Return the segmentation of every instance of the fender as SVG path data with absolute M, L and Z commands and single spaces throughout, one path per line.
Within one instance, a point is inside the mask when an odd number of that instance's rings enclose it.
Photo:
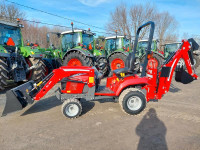
M 78 51 L 87 56 L 88 57 L 94 57 L 93 54 L 92 54 L 86 50 L 76 49 L 78 48 L 74 48 L 69 50 L 64 54 L 63 58 L 65 58 L 65 56 L 74 51 Z
M 98 61 L 102 58 L 108 59 L 107 58 L 104 54 L 102 55 L 96 56 L 96 61 Z
M 120 51 L 116 51 L 108 55 L 108 58 L 112 56 L 113 54 L 120 53 L 124 54 L 126 56 L 130 55 L 129 54 L 129 52 Z
M 135 78 L 133 81 L 133 77 L 126 77 L 125 79 L 124 77 L 123 83 L 122 81 L 116 91 L 116 96 L 119 96 L 122 91 L 128 87 L 133 85 L 137 86 L 135 85 L 148 85 L 148 83 L 149 79 L 145 77 L 146 78 L 139 78 L 141 77 Z
M 35 58 L 42 58 L 43 56 L 43 54 L 33 54 L 35 55 L 30 55 L 30 57 Z
M 164 55 L 163 55 L 160 53 L 156 51 L 157 52 L 153 51 L 152 52 L 158 55 L 164 59 Z

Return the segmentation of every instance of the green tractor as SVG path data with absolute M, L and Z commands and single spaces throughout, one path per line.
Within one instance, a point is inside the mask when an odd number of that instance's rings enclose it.
M 158 46 L 158 40 L 153 40 L 152 42 L 151 49 L 152 53 L 153 51 L 153 57 L 156 61 L 155 60 L 156 64 L 157 68 L 158 66 L 158 70 L 161 69 L 161 65 L 162 65 L 164 61 L 164 57 L 163 54 L 165 54 L 161 51 L 159 51 Z M 143 63 L 145 59 L 146 49 L 147 51 L 148 40 L 140 40 L 138 43 L 137 47 L 136 56 L 139 57 L 141 63 Z
M 51 40 L 50 35 L 56 35 L 58 38 L 59 39 L 61 34 L 57 32 L 48 32 L 46 36 L 48 45 L 50 47 L 46 48 L 40 48 L 40 47 L 38 48 L 44 56 L 43 59 L 43 60 L 46 66 L 46 70 L 45 75 L 47 75 L 54 69 L 59 68 L 62 64 L 62 60 L 63 54 L 61 49 L 60 48 L 56 48 L 52 43 Z
M 164 58 L 166 59 L 173 53 L 181 46 L 181 43 L 179 42 L 175 42 L 173 43 L 166 43 L 164 46 Z M 200 65 L 200 60 L 199 56 L 200 54 L 200 50 L 196 51 L 193 52 L 194 65 L 195 69 L 199 67 L 198 66 Z M 183 65 L 185 64 L 181 64 L 185 62 L 182 60 L 180 60 L 179 63 L 179 65 Z
M 38 82 L 41 80 L 45 77 L 45 65 L 42 60 L 42 56 L 43 56 L 39 50 L 29 46 L 24 46 L 21 31 L 21 27 L 24 27 L 20 24 L 18 19 L 17 23 L 11 23 L 3 21 L 0 21 L 0 90 L 2 90 L 6 87 L 7 83 L 6 81 L 9 80 L 14 80 L 14 82 L 19 83 L 29 80 L 35 80 L 33 81 Z
M 103 74 L 105 75 L 106 74 L 108 70 L 108 66 L 107 59 L 105 54 L 105 50 L 100 49 L 96 49 L 95 45 L 95 41 L 94 37 L 95 33 L 93 33 L 89 30 L 91 29 L 85 30 L 74 30 L 73 28 L 73 24 L 71 24 L 72 26 L 72 30 L 63 32 L 61 34 L 61 41 L 63 57 L 63 66 L 96 66 L 99 71 Z
M 117 36 L 107 37 L 105 39 L 105 50 L 107 55 L 108 61 L 109 59 L 109 64 L 111 71 L 117 69 L 126 67 L 125 66 L 125 62 L 127 57 L 129 53 L 131 48 L 130 47 L 130 40 L 124 36 L 119 36 L 115 35 Z

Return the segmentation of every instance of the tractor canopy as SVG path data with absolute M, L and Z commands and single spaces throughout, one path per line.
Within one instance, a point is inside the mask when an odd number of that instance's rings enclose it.
M 90 51 L 94 50 L 94 36 L 95 34 L 89 31 L 83 30 L 75 30 L 71 31 L 66 31 L 61 33 L 62 37 L 62 42 L 61 40 L 62 46 L 62 48 L 64 52 L 68 51 L 69 49 L 76 48 L 84 50 L 90 50 Z

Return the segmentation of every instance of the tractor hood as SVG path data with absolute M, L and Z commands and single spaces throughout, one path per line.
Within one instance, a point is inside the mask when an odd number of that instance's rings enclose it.
M 29 46 L 23 46 L 25 47 L 20 47 L 21 51 L 21 54 L 25 57 L 31 56 L 32 57 L 43 57 L 43 55 L 37 48 L 33 48 Z

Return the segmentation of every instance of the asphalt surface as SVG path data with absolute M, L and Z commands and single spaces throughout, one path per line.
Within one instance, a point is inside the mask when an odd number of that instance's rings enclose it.
M 163 149 L 184 150 L 195 150 L 200 149 L 200 80 L 198 80 L 188 84 L 183 84 L 173 81 L 169 92 L 158 102 L 149 102 L 145 110 L 138 115 L 132 116 L 125 114 L 121 109 L 118 103 L 115 103 L 110 100 L 94 101 L 88 102 L 83 104 L 83 113 L 78 119 L 69 119 L 63 116 L 61 112 L 61 104 L 54 95 L 55 86 L 42 100 L 29 106 L 23 110 L 0 118 L 0 150 L 10 150 L 14 149 L 19 150 L 39 150 L 48 149 L 53 150 L 57 149 L 62 150 L 84 150 L 88 149 L 107 150 L 105 149 L 122 150 L 137 149 L 141 150 L 146 149 L 159 150 Z M 0 93 L 0 113 L 2 112 L 5 104 L 5 91 Z M 198 68 L 198 74 L 200 77 L 200 68 Z

